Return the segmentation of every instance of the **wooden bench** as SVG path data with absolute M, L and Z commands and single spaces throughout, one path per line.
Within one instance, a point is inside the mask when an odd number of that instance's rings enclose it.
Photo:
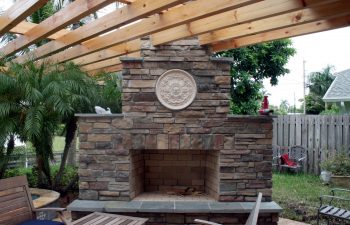
M 128 225 L 141 225 L 145 224 L 148 219 L 144 218 L 126 216 L 111 214 L 97 212 L 93 212 L 95 213 L 90 214 L 75 221 L 69 224 L 70 225 L 83 225 L 89 223 L 87 224 L 100 225 L 113 225 L 117 224 Z
M 320 198 L 320 206 L 318 210 L 317 220 L 317 224 L 319 224 L 319 221 L 321 216 L 325 217 L 329 220 L 330 219 L 335 219 L 343 221 L 350 221 L 350 209 L 341 208 L 334 205 L 334 200 L 340 201 L 343 202 L 350 202 L 350 199 L 342 197 L 336 196 L 337 191 L 338 192 L 346 192 L 350 194 L 350 190 L 336 188 L 331 190 L 331 195 L 322 195 Z M 328 199 L 327 203 L 324 201 Z

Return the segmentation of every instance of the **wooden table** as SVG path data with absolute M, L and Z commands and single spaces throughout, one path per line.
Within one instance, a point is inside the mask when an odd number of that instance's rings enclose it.
M 145 224 L 148 219 L 144 218 L 133 217 L 114 214 L 110 214 L 104 213 L 95 212 L 91 214 L 90 214 L 75 221 L 70 224 L 73 225 L 140 225 Z

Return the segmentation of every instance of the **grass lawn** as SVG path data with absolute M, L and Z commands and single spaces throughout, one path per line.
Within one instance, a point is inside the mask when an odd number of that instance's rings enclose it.
M 299 221 L 302 221 L 313 224 L 316 224 L 317 212 L 320 203 L 319 200 L 319 196 L 329 194 L 333 186 L 329 185 L 323 185 L 318 176 L 302 174 L 274 173 L 273 178 L 273 200 L 277 202 L 284 210 L 281 217 Z M 341 205 L 349 210 L 350 204 L 348 201 L 347 205 Z
M 63 152 L 64 147 L 65 143 L 65 137 L 61 136 L 55 136 L 53 142 L 53 151 L 56 152 Z

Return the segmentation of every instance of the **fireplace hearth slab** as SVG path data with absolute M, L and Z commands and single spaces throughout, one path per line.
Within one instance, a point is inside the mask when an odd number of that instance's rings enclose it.
M 167 202 L 163 201 L 132 201 L 128 202 L 118 201 L 100 201 L 74 200 L 67 208 L 68 210 L 76 212 L 91 212 L 96 211 L 100 212 L 121 213 L 123 212 L 128 213 L 135 213 L 139 212 L 148 213 L 249 213 L 252 209 L 254 203 L 248 202 L 211 202 L 181 201 L 171 201 Z M 267 213 L 278 213 L 282 212 L 282 208 L 275 202 L 262 202 L 260 212 Z

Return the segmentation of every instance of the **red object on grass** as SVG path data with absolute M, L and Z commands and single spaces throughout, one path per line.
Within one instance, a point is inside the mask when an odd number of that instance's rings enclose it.
M 281 164 L 283 165 L 287 165 L 293 167 L 297 166 L 297 164 L 293 161 L 289 159 L 289 155 L 286 153 L 287 154 L 282 154 L 281 157 Z

